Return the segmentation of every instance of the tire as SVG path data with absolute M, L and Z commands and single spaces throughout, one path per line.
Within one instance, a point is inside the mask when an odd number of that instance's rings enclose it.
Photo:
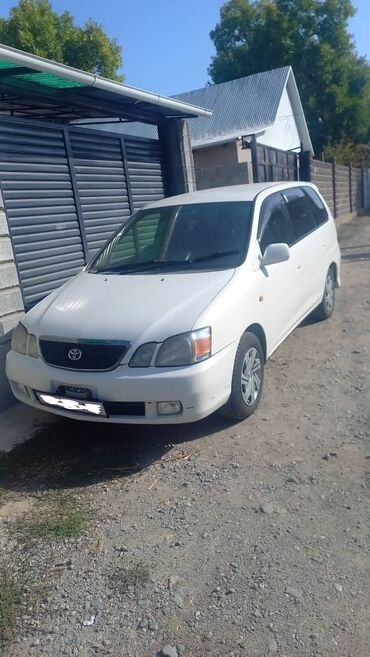
M 335 289 L 336 285 L 334 272 L 333 267 L 330 267 L 328 271 L 327 276 L 325 282 L 325 286 L 322 300 L 320 304 L 315 310 L 313 314 L 316 319 L 320 321 L 329 319 L 333 313 L 335 302 Z
M 235 359 L 232 378 L 231 393 L 228 402 L 220 409 L 220 413 L 225 417 L 235 420 L 244 420 L 255 412 L 259 404 L 262 392 L 264 376 L 264 354 L 260 341 L 253 333 L 245 332 L 239 343 Z M 252 367 L 252 376 L 249 375 L 250 367 Z

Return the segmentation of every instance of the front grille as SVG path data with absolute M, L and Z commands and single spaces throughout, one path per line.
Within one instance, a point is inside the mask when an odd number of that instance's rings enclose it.
M 121 416 L 145 416 L 145 402 L 104 402 L 104 406 L 108 416 L 116 415 Z
M 42 356 L 46 363 L 52 366 L 75 370 L 107 370 L 112 369 L 118 365 L 128 350 L 129 344 L 125 343 L 114 344 L 93 342 L 68 342 L 45 339 L 40 339 L 40 347 Z

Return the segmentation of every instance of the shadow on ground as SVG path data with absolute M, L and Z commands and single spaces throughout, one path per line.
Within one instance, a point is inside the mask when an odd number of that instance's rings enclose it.
M 342 254 L 342 261 L 348 262 L 355 261 L 355 262 L 369 260 L 370 258 L 370 253 L 364 252 L 356 252 L 354 253 L 348 253 Z
M 346 262 L 357 261 L 362 261 L 370 259 L 370 244 L 357 244 L 355 245 L 341 246 L 341 257 L 342 261 Z
M 116 425 L 68 420 L 60 420 L 8 454 L 1 457 L 0 466 L 0 486 L 8 490 L 31 492 L 52 489 L 83 487 L 95 483 L 127 476 L 140 471 L 161 458 L 174 445 L 195 440 L 221 431 L 231 424 L 216 414 L 202 421 L 188 425 L 158 426 Z

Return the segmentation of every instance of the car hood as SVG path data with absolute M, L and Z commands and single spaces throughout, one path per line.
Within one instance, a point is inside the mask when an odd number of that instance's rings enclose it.
M 39 336 L 50 336 L 74 339 L 128 340 L 132 345 L 137 342 L 152 341 L 160 342 L 172 335 L 188 331 L 193 328 L 198 317 L 232 277 L 235 269 L 209 272 L 137 275 L 105 275 L 82 272 L 68 283 L 35 306 L 22 320 L 28 330 Z

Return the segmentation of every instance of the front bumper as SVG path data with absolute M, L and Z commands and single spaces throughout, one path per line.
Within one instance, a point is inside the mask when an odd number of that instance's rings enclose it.
M 193 422 L 206 417 L 226 403 L 230 395 L 232 374 L 237 344 L 232 344 L 205 361 L 191 366 L 178 368 L 130 368 L 126 365 L 120 365 L 115 370 L 107 372 L 82 372 L 66 370 L 47 365 L 41 358 L 36 359 L 16 353 L 12 350 L 7 354 L 6 371 L 13 393 L 18 400 L 34 407 L 67 417 L 98 422 L 150 424 L 171 424 Z M 107 417 L 98 417 L 58 408 L 43 406 L 36 396 L 35 391 L 56 394 L 60 386 L 73 386 L 91 389 L 92 399 L 103 402 L 145 402 L 145 415 L 111 415 Z M 182 413 L 175 415 L 157 415 L 157 402 L 180 401 L 182 405 Z

